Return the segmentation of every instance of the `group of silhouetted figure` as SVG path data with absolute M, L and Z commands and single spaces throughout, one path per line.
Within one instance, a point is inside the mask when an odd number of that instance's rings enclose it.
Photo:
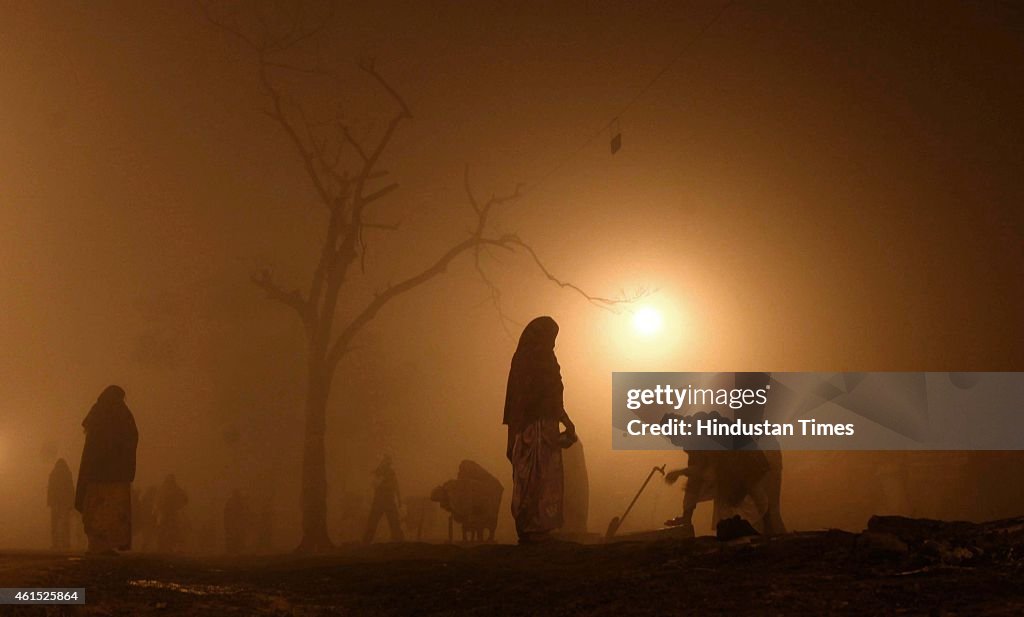
M 69 467 L 64 459 L 59 459 L 49 475 L 47 501 L 51 516 L 51 549 L 65 551 L 72 549 L 72 530 L 80 519 L 88 544 L 88 553 L 110 554 L 130 549 L 135 545 L 143 550 L 157 550 L 163 552 L 175 552 L 182 549 L 186 527 L 182 512 L 188 501 L 187 495 L 177 483 L 174 475 L 168 475 L 160 486 L 149 487 L 143 494 L 131 489 L 130 482 L 119 482 L 117 487 L 107 486 L 116 482 L 107 481 L 113 474 L 105 475 L 94 470 L 86 478 L 99 478 L 92 481 L 79 479 L 77 491 Z
M 119 550 L 135 549 L 148 552 L 176 553 L 186 550 L 198 535 L 185 513 L 190 499 L 173 474 L 167 475 L 160 484 L 148 487 L 144 490 L 130 489 L 130 500 L 126 514 L 124 501 L 119 499 L 96 508 L 94 500 L 83 500 L 81 510 L 76 504 L 76 489 L 70 468 L 64 459 L 59 459 L 50 473 L 47 494 L 47 503 L 51 516 L 51 549 L 61 551 L 72 550 L 72 531 L 79 525 L 84 528 L 89 552 L 111 554 Z M 235 489 L 225 502 L 223 524 L 225 553 L 234 554 L 253 552 L 269 552 L 273 529 L 271 502 L 266 499 L 258 510 L 241 491 Z M 197 538 L 201 548 L 210 548 L 213 542 L 207 529 L 204 538 Z
M 564 408 L 562 377 L 554 349 L 559 327 L 551 317 L 538 317 L 523 330 L 509 369 L 502 423 L 507 427 L 506 456 L 512 468 L 511 510 L 520 544 L 547 542 L 554 532 L 585 533 L 589 493 L 586 466 L 575 426 Z M 171 474 L 159 486 L 133 493 L 131 485 L 135 479 L 138 429 L 122 388 L 110 385 L 102 392 L 84 420 L 85 440 L 76 486 L 66 461 L 59 459 L 50 476 L 48 491 L 53 549 L 69 550 L 73 509 L 80 514 L 90 553 L 112 554 L 132 547 L 133 527 L 143 550 L 179 551 L 186 541 L 187 524 L 183 513 L 189 498 Z M 667 480 L 688 476 L 682 515 L 665 524 L 692 526 L 691 517 L 698 501 L 714 500 L 716 520 L 724 510 L 750 497 L 759 511 L 754 521 L 765 534 L 784 531 L 778 506 L 781 483 L 781 457 L 755 450 L 748 452 L 689 452 L 689 467 L 669 474 Z M 448 538 L 453 541 L 455 522 L 461 526 L 463 542 L 493 541 L 504 488 L 495 476 L 473 461 L 461 461 L 456 477 L 435 488 L 428 498 L 408 498 L 404 522 L 419 541 L 433 502 L 449 514 Z M 271 525 L 269 507 L 256 514 L 245 496 L 236 489 L 225 502 L 223 526 L 226 553 L 243 553 L 255 546 L 268 548 Z M 386 520 L 392 541 L 404 541 L 400 510 L 403 504 L 396 473 L 388 456 L 372 471 L 372 500 L 362 540 L 372 542 L 381 519 Z M 745 378 L 767 379 L 767 373 L 753 373 Z

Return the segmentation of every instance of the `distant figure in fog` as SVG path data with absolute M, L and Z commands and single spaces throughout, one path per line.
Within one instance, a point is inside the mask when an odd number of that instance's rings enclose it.
M 511 507 L 521 545 L 548 540 L 550 533 L 563 525 L 563 484 L 562 449 L 576 442 L 575 427 L 563 407 L 563 385 L 554 349 L 558 326 L 552 318 L 544 316 L 532 320 L 523 331 L 511 363 L 507 386 L 503 422 L 508 428 L 508 434 L 506 454 L 513 467 L 513 491 Z M 566 432 L 560 435 L 559 422 L 566 426 Z
M 185 541 L 185 520 L 183 514 L 183 509 L 188 503 L 188 497 L 184 490 L 177 484 L 175 476 L 172 474 L 167 476 L 161 486 L 157 495 L 157 511 L 158 515 L 157 532 L 157 541 L 158 549 L 162 552 L 174 552 L 182 549 Z
M 114 554 L 118 550 L 129 550 L 131 546 L 131 483 L 135 478 L 138 431 L 133 415 L 125 403 L 125 390 L 113 384 L 103 391 L 83 422 L 86 437 L 80 464 L 74 506 L 81 512 L 90 553 Z
M 71 514 L 75 505 L 75 488 L 71 471 L 65 459 L 61 458 L 56 463 L 49 476 L 47 498 L 47 503 L 51 513 L 51 549 L 59 551 L 66 551 L 70 549 L 70 534 Z
M 385 456 L 373 474 L 374 478 L 374 495 L 367 526 L 363 539 L 367 543 L 372 542 L 381 517 L 387 517 L 392 541 L 400 542 L 405 539 L 401 528 L 398 510 L 401 501 L 397 479 L 389 456 Z
M 250 525 L 250 511 L 247 503 L 240 491 L 234 490 L 224 506 L 224 527 L 225 549 L 228 554 L 239 554 L 245 552 L 246 548 L 248 532 Z

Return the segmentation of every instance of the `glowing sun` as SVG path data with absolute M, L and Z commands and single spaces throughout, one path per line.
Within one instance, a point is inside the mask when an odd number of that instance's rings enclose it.
M 633 323 L 635 330 L 641 334 L 647 336 L 658 333 L 662 328 L 663 323 L 661 314 L 656 309 L 649 307 L 645 307 L 640 309 L 634 314 Z

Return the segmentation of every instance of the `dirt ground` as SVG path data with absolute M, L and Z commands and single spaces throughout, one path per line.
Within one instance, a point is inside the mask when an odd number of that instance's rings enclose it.
M 0 587 L 85 587 L 88 604 L 76 607 L 0 607 L 2 615 L 487 615 L 662 615 L 669 614 L 790 615 L 855 614 L 874 615 L 1024 615 L 1024 578 L 1016 542 L 956 552 L 958 565 L 949 564 L 951 552 L 918 552 L 929 543 L 902 542 L 892 534 L 859 534 L 827 531 L 721 542 L 713 538 L 681 539 L 589 545 L 559 543 L 533 547 L 498 545 L 467 547 L 410 543 L 342 547 L 334 554 L 311 557 L 190 558 L 129 554 L 117 557 L 88 557 L 37 552 L 0 553 Z

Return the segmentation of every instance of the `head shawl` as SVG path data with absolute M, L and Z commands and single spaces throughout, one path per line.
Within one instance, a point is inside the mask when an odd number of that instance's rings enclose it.
M 102 403 L 109 404 L 119 402 L 123 402 L 125 398 L 125 393 L 124 389 L 117 385 L 110 385 L 102 391 L 97 400 L 98 403 Z
M 534 319 L 525 327 L 520 337 L 516 352 L 516 355 L 549 351 L 553 352 L 555 342 L 559 329 L 554 319 L 548 316 L 542 316 Z
M 76 496 L 76 508 L 83 511 L 86 487 L 92 482 L 130 482 L 134 479 L 136 468 L 136 450 L 138 439 L 138 430 L 131 412 L 125 403 L 125 391 L 118 386 L 113 385 L 104 389 L 82 423 L 86 433 L 86 439 L 79 468 Z
M 543 316 L 531 320 L 522 333 L 510 369 L 507 386 L 503 420 L 504 424 L 515 427 L 541 417 L 557 418 L 563 412 L 562 393 L 563 387 L 558 363 L 554 353 L 555 340 L 559 330 L 557 323 L 551 317 Z

